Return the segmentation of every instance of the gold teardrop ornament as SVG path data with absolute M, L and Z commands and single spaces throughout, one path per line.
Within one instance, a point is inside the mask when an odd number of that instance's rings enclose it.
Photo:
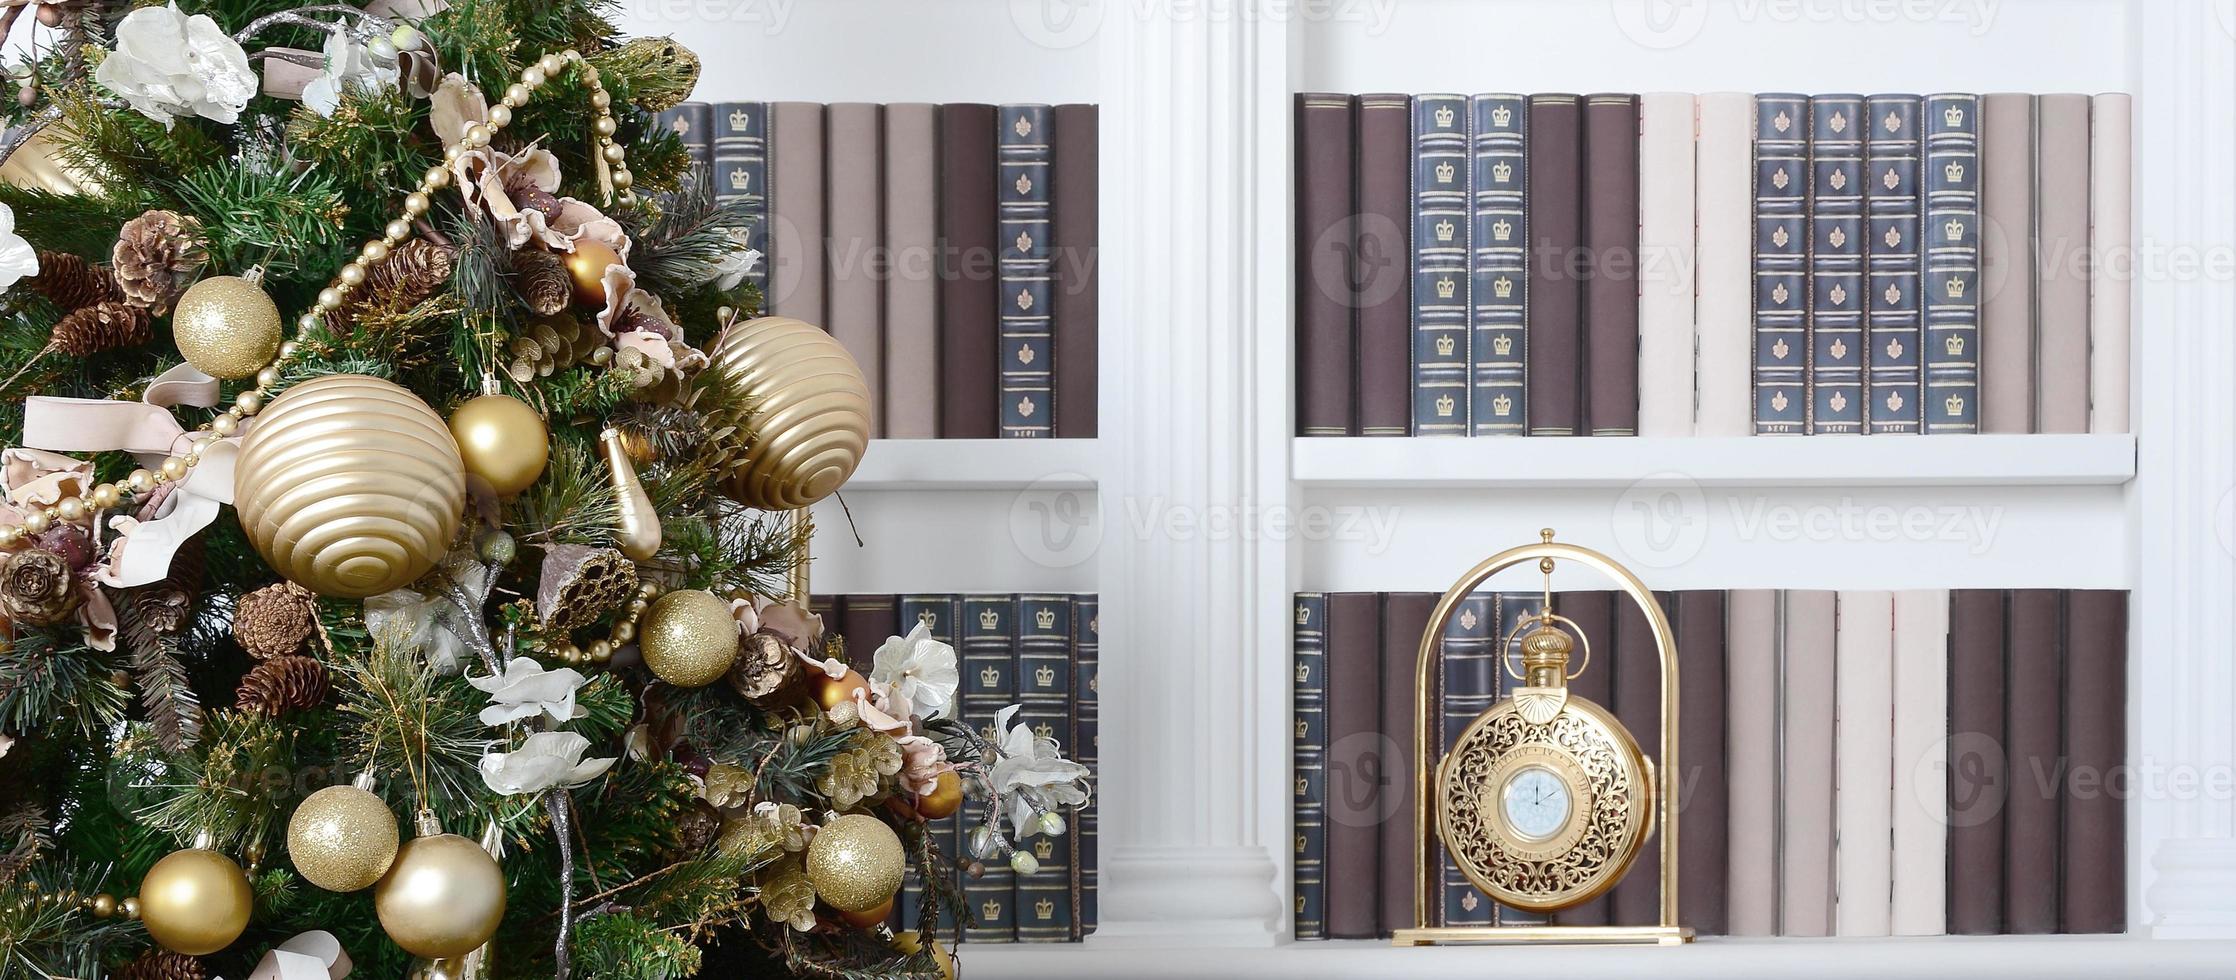
M 443 418 L 411 392 L 386 380 L 363 375 L 332 375 L 296 385 L 273 400 L 244 438 L 235 469 L 235 501 L 242 526 L 253 546 L 280 575 L 321 595 L 363 598 L 407 585 L 434 567 L 456 539 L 465 503 L 465 469 L 458 446 Z
M 859 365 L 839 343 L 819 327 L 790 317 L 765 317 L 729 326 L 710 350 L 711 369 L 732 385 L 752 414 L 722 440 L 725 493 L 742 504 L 762 510 L 791 510 L 805 507 L 835 492 L 853 474 L 867 448 L 870 423 L 869 388 Z

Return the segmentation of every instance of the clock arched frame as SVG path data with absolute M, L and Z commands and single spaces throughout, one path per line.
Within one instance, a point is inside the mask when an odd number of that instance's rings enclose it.
M 1430 926 L 1429 910 L 1437 905 L 1442 869 L 1434 865 L 1432 848 L 1419 847 L 1413 874 L 1413 928 L 1394 930 L 1393 943 L 1401 947 L 1446 943 L 1571 944 L 1680 944 L 1692 941 L 1693 931 L 1679 924 L 1678 809 L 1681 772 L 1677 737 L 1680 705 L 1677 648 L 1668 617 L 1642 580 L 1607 555 L 1584 547 L 1555 542 L 1549 529 L 1542 542 L 1515 547 L 1491 556 L 1467 572 L 1440 598 L 1421 639 L 1417 660 L 1414 711 L 1414 821 L 1417 840 L 1441 839 L 1432 800 L 1436 747 L 1431 744 L 1432 680 L 1441 673 L 1443 632 L 1461 602 L 1497 573 L 1528 562 L 1571 562 L 1609 577 L 1644 612 L 1654 635 L 1661 673 L 1661 724 L 1659 749 L 1654 766 L 1660 865 L 1659 922 L 1654 926 Z

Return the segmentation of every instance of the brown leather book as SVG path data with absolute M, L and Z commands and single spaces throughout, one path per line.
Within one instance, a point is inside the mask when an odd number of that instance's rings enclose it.
M 772 259 L 767 304 L 769 314 L 799 318 L 828 330 L 825 301 L 825 187 L 824 183 L 825 107 L 815 102 L 776 102 L 770 107 L 768 183 L 770 215 L 769 249 Z
M 997 395 L 997 248 L 995 107 L 987 104 L 951 103 L 939 106 L 940 200 L 939 230 L 941 438 L 995 438 L 998 434 Z
M 1054 433 L 1057 438 L 1092 438 L 1097 435 L 1099 315 L 1098 260 L 1099 222 L 1098 107 L 1092 104 L 1067 104 L 1055 106 L 1052 152 L 1054 179 L 1052 218 L 1055 287 L 1054 304 L 1055 336 Z
M 2006 712 L 2004 651 L 2007 626 L 2007 595 L 2000 590 L 1954 590 L 1950 618 L 1948 794 L 1949 815 L 1947 908 L 1950 935 L 1995 935 L 2003 931 L 2005 846 L 2003 812 L 2007 783 L 2003 744 Z
M 1584 246 L 1589 266 L 1584 287 L 1584 366 L 1587 431 L 1596 437 L 1637 435 L 1639 363 L 1639 97 L 1634 94 L 1596 94 L 1586 97 L 1584 112 L 1585 148 L 1583 163 Z
M 875 650 L 896 632 L 898 626 L 896 596 L 889 594 L 849 594 L 845 599 L 843 610 L 836 624 L 845 640 L 846 660 L 849 666 L 866 676 L 872 667 Z
M 881 212 L 882 106 L 871 103 L 834 103 L 827 107 L 826 192 L 826 322 L 821 324 L 852 355 L 868 382 L 871 437 L 884 438 L 886 386 L 883 358 L 885 340 L 883 291 L 888 271 L 879 250 L 883 240 L 883 216 Z
M 2035 205 L 2037 214 L 2036 275 L 2037 346 L 2035 384 L 2036 431 L 2044 433 L 2083 433 L 2088 431 L 2090 374 L 2090 230 L 2091 171 L 2090 154 L 2090 96 L 2079 94 L 2047 94 L 2036 97 Z
M 886 438 L 937 438 L 939 405 L 938 283 L 935 266 L 939 188 L 936 107 L 928 103 L 897 103 L 884 106 L 884 244 L 889 271 L 884 284 L 886 395 L 884 409 Z
M 1583 664 L 1584 643 L 1578 642 L 1570 667 L 1572 673 L 1580 666 L 1586 668 L 1569 686 L 1571 693 L 1605 707 L 1613 705 L 1616 650 L 1616 601 L 1622 596 L 1612 591 L 1580 591 L 1555 594 L 1553 611 L 1575 622 L 1591 643 L 1592 661 Z M 1610 924 L 1611 901 L 1604 896 L 1581 905 L 1551 914 L 1553 924 L 1563 926 L 1596 926 Z
M 2063 746 L 2068 772 L 2068 792 L 2063 801 L 2060 931 L 2067 933 L 2123 933 L 2126 925 L 2125 822 L 2117 770 L 2126 764 L 2125 739 L 2128 592 L 2103 590 L 2077 590 L 2068 594 Z
M 2026 433 L 2035 431 L 2034 320 L 2036 311 L 2035 222 L 2034 96 L 2002 92 L 1981 97 L 1981 242 L 1980 365 L 1981 431 L 1991 433 Z
M 2029 589 L 2012 592 L 2006 664 L 2005 721 L 2009 795 L 2004 810 L 2008 853 L 2004 867 L 2005 933 L 2038 934 L 2057 932 L 2060 828 L 2060 753 L 2062 740 L 2064 612 L 2063 594 L 2057 590 Z
M 1691 926 L 1699 935 L 1723 935 L 1729 931 L 1727 898 L 1728 834 L 1728 788 L 1726 764 L 1726 596 L 1719 590 L 1696 590 L 1676 593 L 1675 625 L 1681 669 L 1679 733 L 1682 793 L 1679 847 L 1681 924 Z
M 1619 592 L 1613 596 L 1615 625 L 1610 661 L 1613 704 L 1618 719 L 1650 758 L 1660 759 L 1661 679 L 1658 649 L 1646 612 L 1627 595 Z M 1619 925 L 1651 925 L 1659 923 L 1660 864 L 1659 855 L 1659 828 L 1610 895 L 1610 922 Z M 1667 616 L 1676 609 L 1676 594 L 1664 592 L 1655 595 Z
M 1530 435 L 1569 436 L 1583 433 L 1581 366 L 1583 339 L 1583 201 L 1582 184 L 1583 138 L 1580 99 L 1574 94 L 1540 94 L 1530 96 L 1528 150 L 1529 309 L 1527 315 L 1527 377 Z
M 1356 329 L 1356 394 L 1359 436 L 1405 436 L 1410 432 L 1411 311 L 1407 229 L 1410 222 L 1410 99 L 1404 94 L 1378 93 L 1359 96 L 1356 116 L 1355 243 L 1350 254 Z
M 1385 761 L 1388 777 L 1379 807 L 1381 848 L 1380 931 L 1384 936 L 1399 928 L 1411 928 L 1414 917 L 1414 875 L 1425 850 L 1434 842 L 1419 840 L 1415 834 L 1413 768 L 1415 695 L 1419 688 L 1418 647 L 1440 593 L 1390 593 L 1384 600 L 1382 623 L 1382 731 L 1388 740 Z M 1438 692 L 1431 680 L 1429 703 L 1433 712 L 1440 712 Z M 1432 867 L 1441 874 L 1441 861 Z
M 1327 635 L 1326 874 L 1326 933 L 1330 939 L 1375 939 L 1379 931 L 1380 837 L 1376 814 L 1390 764 L 1381 746 L 1381 597 L 1374 593 L 1333 593 L 1328 596 Z
M 1353 343 L 1352 305 L 1349 296 L 1354 220 L 1350 204 L 1353 182 L 1353 107 L 1350 95 L 1304 92 L 1296 97 L 1295 213 L 1297 354 L 1297 433 L 1301 436 L 1339 436 L 1356 434 L 1351 382 Z

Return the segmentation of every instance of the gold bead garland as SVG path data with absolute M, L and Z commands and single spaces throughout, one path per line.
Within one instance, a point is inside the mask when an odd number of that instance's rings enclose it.
M 469 125 L 459 141 L 446 149 L 443 163 L 427 169 L 415 190 L 404 196 L 400 215 L 386 224 L 382 238 L 367 241 L 320 293 L 312 309 L 298 317 L 298 334 L 323 327 L 328 313 L 341 307 L 374 267 L 387 260 L 399 244 L 413 236 L 413 223 L 432 207 L 431 193 L 447 188 L 452 181 L 451 167 L 464 152 L 487 146 L 496 133 L 512 122 L 514 110 L 527 103 L 550 77 L 575 66 L 591 90 L 590 103 L 596 114 L 591 127 L 599 150 L 593 155 L 603 192 L 625 205 L 634 204 L 633 175 L 626 165 L 626 148 L 613 138 L 617 128 L 599 72 L 577 49 L 546 54 L 522 70 L 498 104 L 491 106 L 488 122 Z M 7 550 L 59 523 L 88 523 L 100 511 L 119 506 L 131 496 L 145 494 L 165 484 L 182 481 L 211 444 L 238 432 L 243 421 L 259 412 L 281 378 L 279 367 L 300 351 L 297 340 L 283 341 L 268 364 L 253 372 L 255 386 L 240 391 L 231 407 L 195 428 L 188 451 L 170 456 L 151 468 L 134 470 L 122 483 L 98 483 L 80 495 L 25 514 L 19 524 L 0 524 L 0 550 Z
M 607 664 L 616 649 L 635 641 L 640 621 L 652 602 L 664 590 L 656 583 L 647 582 L 640 585 L 636 596 L 631 600 L 622 616 L 614 625 L 607 638 L 594 641 L 586 648 L 579 647 L 564 636 L 548 642 L 545 647 L 547 653 L 568 666 Z

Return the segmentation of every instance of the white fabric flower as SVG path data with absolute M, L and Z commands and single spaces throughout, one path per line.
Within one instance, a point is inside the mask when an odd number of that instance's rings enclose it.
M 307 84 L 302 92 L 302 102 L 323 117 L 330 117 L 338 110 L 342 95 L 352 91 L 371 91 L 394 86 L 399 76 L 397 57 L 393 52 L 386 58 L 375 55 L 368 46 L 360 42 L 347 30 L 337 25 L 330 33 L 324 47 L 324 68 L 321 74 Z
M 741 229 L 733 229 L 729 234 L 741 247 L 728 253 L 714 268 L 717 289 L 724 291 L 735 289 L 745 278 L 755 270 L 763 256 L 758 250 L 745 247 L 745 232 Z
M 377 637 L 384 637 L 402 648 L 420 650 L 432 671 L 441 677 L 459 674 L 464 651 L 463 643 L 447 623 L 451 607 L 447 602 L 432 599 L 406 587 L 367 598 L 364 603 L 364 616 L 368 632 Z
M 506 665 L 502 674 L 466 677 L 470 685 L 489 694 L 491 704 L 480 712 L 479 718 L 484 724 L 496 726 L 542 714 L 558 724 L 585 716 L 587 709 L 575 703 L 575 692 L 588 681 L 585 676 L 571 668 L 548 670 L 531 657 L 516 657 Z
M 116 47 L 102 61 L 95 73 L 96 82 L 124 99 L 143 114 L 170 128 L 178 117 L 197 115 L 227 124 L 234 123 L 260 85 L 242 48 L 207 15 L 187 16 L 174 5 L 141 7 L 128 14 L 116 27 Z
M 1037 736 L 1025 722 L 1009 727 L 1009 722 L 1022 706 L 1012 705 L 999 711 L 994 725 L 1002 734 L 991 776 L 996 790 L 1007 797 L 1016 838 L 1021 841 L 1036 831 L 1037 813 L 1033 804 L 1037 802 L 1041 809 L 1083 805 L 1089 799 L 1083 782 L 1090 774 L 1085 766 L 1063 758 L 1055 740 Z
M 590 743 L 587 738 L 574 732 L 545 731 L 531 734 L 518 749 L 509 752 L 484 755 L 480 761 L 481 774 L 488 788 L 501 795 L 532 795 L 554 788 L 574 788 L 588 783 L 606 772 L 618 760 L 611 758 L 581 760 Z
M 39 274 L 39 266 L 36 250 L 23 238 L 15 232 L 15 217 L 9 205 L 0 202 L 0 291 L 4 291 L 22 278 Z
M 960 679 L 956 652 L 953 647 L 934 638 L 927 624 L 920 622 L 904 637 L 890 637 L 874 653 L 871 680 L 882 685 L 921 711 L 926 718 L 940 718 L 952 704 Z

